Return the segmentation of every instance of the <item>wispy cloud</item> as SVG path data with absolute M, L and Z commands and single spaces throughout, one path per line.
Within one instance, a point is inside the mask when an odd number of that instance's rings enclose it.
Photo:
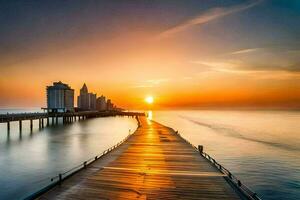
M 147 80 L 137 85 L 132 86 L 131 88 L 150 88 L 155 87 L 163 83 L 168 82 L 171 80 L 167 78 L 163 78 L 161 79 L 153 79 Z
M 146 82 L 151 84 L 156 85 L 166 82 L 170 81 L 170 79 L 165 78 L 163 79 L 155 79 L 147 80 Z
M 192 26 L 204 24 L 216 19 L 220 18 L 249 9 L 263 2 L 263 0 L 255 0 L 250 3 L 242 4 L 230 7 L 223 7 L 213 8 L 191 19 L 171 28 L 166 30 L 161 33 L 160 32 L 159 38 L 167 37 L 175 33 L 186 30 Z
M 251 48 L 247 49 L 244 49 L 236 51 L 229 53 L 234 55 L 237 54 L 243 54 L 255 52 L 261 50 L 261 48 Z
M 135 86 L 131 86 L 131 88 L 151 88 L 154 86 L 152 85 L 133 85 Z
M 206 66 L 210 68 L 211 71 L 215 71 L 230 72 L 237 70 L 237 69 L 240 65 L 241 64 L 237 61 L 193 61 L 193 63 Z
M 221 61 L 207 62 L 203 61 L 203 62 L 199 61 L 196 63 L 203 65 L 205 65 L 211 67 L 211 70 L 216 71 L 226 72 L 233 73 L 243 73 L 264 72 L 268 72 L 273 71 L 273 72 L 277 71 L 278 72 L 282 71 L 283 72 L 296 73 L 296 74 L 300 73 L 300 62 L 298 63 L 276 65 L 272 64 L 267 64 L 247 63 L 243 62 L 239 60 L 230 60 L 226 61 Z

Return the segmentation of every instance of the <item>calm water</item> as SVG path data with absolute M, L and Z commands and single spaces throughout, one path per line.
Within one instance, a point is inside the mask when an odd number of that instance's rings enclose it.
M 177 130 L 187 139 L 195 145 L 201 144 L 204 145 L 204 150 L 216 159 L 238 177 L 247 185 L 256 192 L 264 199 L 300 199 L 300 112 L 270 111 L 217 111 L 201 110 L 199 111 L 156 111 L 151 113 L 153 119 Z
M 204 144 L 204 150 L 214 157 L 237 176 L 264 199 L 299 199 L 300 193 L 300 112 L 266 111 L 217 111 L 202 110 L 198 111 L 156 111 L 151 114 L 153 119 L 177 130 L 187 139 L 195 145 Z M 18 130 L 18 123 L 12 123 L 9 136 L 6 131 L 6 124 L 0 124 L 0 199 L 20 199 L 37 190 L 49 183 L 49 178 L 78 164 L 110 147 L 127 136 L 130 128 L 133 132 L 136 128 L 136 121 L 131 118 L 97 118 L 66 125 L 51 127 L 39 131 L 36 122 L 34 132 L 30 133 L 28 122 L 24 122 L 22 136 Z M 0 110 L 1 113 L 14 112 L 24 112 L 29 110 Z M 39 111 L 37 108 L 32 111 Z
M 29 122 L 23 122 L 23 131 L 21 135 L 19 134 L 17 121 L 11 124 L 11 131 L 8 136 L 6 129 L 6 124 L 0 124 L 0 199 L 21 199 L 49 184 L 49 178 L 54 176 L 61 172 L 65 171 L 102 152 L 123 139 L 129 134 L 129 128 L 133 132 L 137 126 L 136 119 L 124 117 L 109 117 L 107 118 L 99 118 L 82 121 L 67 125 L 60 125 L 46 128 L 40 131 L 38 129 L 38 122 L 35 121 L 35 130 L 30 134 Z M 2 113 L 12 112 L 12 110 L 1 110 Z M 14 112 L 23 112 L 29 110 L 14 110 Z

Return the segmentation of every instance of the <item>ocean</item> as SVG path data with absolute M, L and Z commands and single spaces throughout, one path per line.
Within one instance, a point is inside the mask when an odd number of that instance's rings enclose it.
M 254 191 L 263 199 L 299 199 L 300 193 L 300 111 L 265 111 L 195 110 L 191 111 L 179 110 L 177 111 L 152 111 L 150 116 L 156 121 L 179 131 L 181 135 L 195 145 L 203 144 L 204 150 L 229 170 Z M 135 130 L 137 126 L 135 119 L 124 117 L 108 117 L 91 119 L 70 124 L 47 127 L 40 131 L 36 123 L 34 127 L 34 131 L 30 134 L 29 122 L 24 122 L 22 135 L 19 134 L 17 122 L 11 123 L 11 132 L 7 135 L 6 124 L 0 124 L 0 185 L 0 199 L 21 199 L 50 183 L 49 178 L 69 169 L 98 154 L 120 141 Z M 30 109 L 0 110 L 0 113 L 40 111 L 40 109 Z
M 195 111 L 157 111 L 151 113 L 153 119 L 178 131 L 186 139 L 195 145 L 203 145 L 205 151 L 228 169 L 255 192 L 263 199 L 287 199 L 291 200 L 300 199 L 300 111 L 234 111 L 224 110 L 220 111 L 216 110 L 197 110 Z
M 52 126 L 39 130 L 37 120 L 34 121 L 34 130 L 30 134 L 30 128 L 29 121 L 23 121 L 23 129 L 22 134 L 19 133 L 18 122 L 12 122 L 10 134 L 7 134 L 6 123 L 0 125 L 0 199 L 9 200 L 22 199 L 50 184 L 50 178 L 56 176 L 60 173 L 68 170 L 101 153 L 124 139 L 129 133 L 133 133 L 137 127 L 137 123 L 134 118 L 122 117 L 106 117 L 104 118 L 95 118 L 63 125 L 61 119 L 58 126 Z M 12 110 L 6 109 L 0 113 L 23 112 L 38 112 L 41 110 L 35 109 L 16 109 Z

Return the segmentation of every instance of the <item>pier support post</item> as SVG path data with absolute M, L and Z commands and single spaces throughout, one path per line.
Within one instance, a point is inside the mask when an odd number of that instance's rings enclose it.
M 31 133 L 33 129 L 33 121 L 34 120 L 30 119 L 30 129 Z
M 7 130 L 9 133 L 10 129 L 10 122 L 8 120 L 7 125 Z
M 200 154 L 204 153 L 203 152 L 203 145 L 198 145 L 198 149 Z
M 45 118 L 47 119 L 47 128 L 49 125 L 49 117 Z
M 58 117 L 56 117 L 56 126 L 58 123 Z
M 42 126 L 43 129 L 44 127 L 44 118 L 41 118 Z
M 22 132 L 22 120 L 19 120 L 19 131 Z
M 59 184 L 63 183 L 62 182 L 62 174 L 59 174 Z
M 54 117 L 52 117 L 52 125 L 54 125 Z
M 39 129 L 41 129 L 41 119 L 40 118 L 38 119 L 39 123 Z
M 240 180 L 238 180 L 238 186 L 241 187 L 242 185 Z

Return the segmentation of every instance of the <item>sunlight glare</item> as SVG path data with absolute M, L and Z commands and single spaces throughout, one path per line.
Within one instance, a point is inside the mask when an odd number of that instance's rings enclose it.
M 145 101 L 149 104 L 153 104 L 154 100 L 153 96 L 149 96 L 145 98 Z

